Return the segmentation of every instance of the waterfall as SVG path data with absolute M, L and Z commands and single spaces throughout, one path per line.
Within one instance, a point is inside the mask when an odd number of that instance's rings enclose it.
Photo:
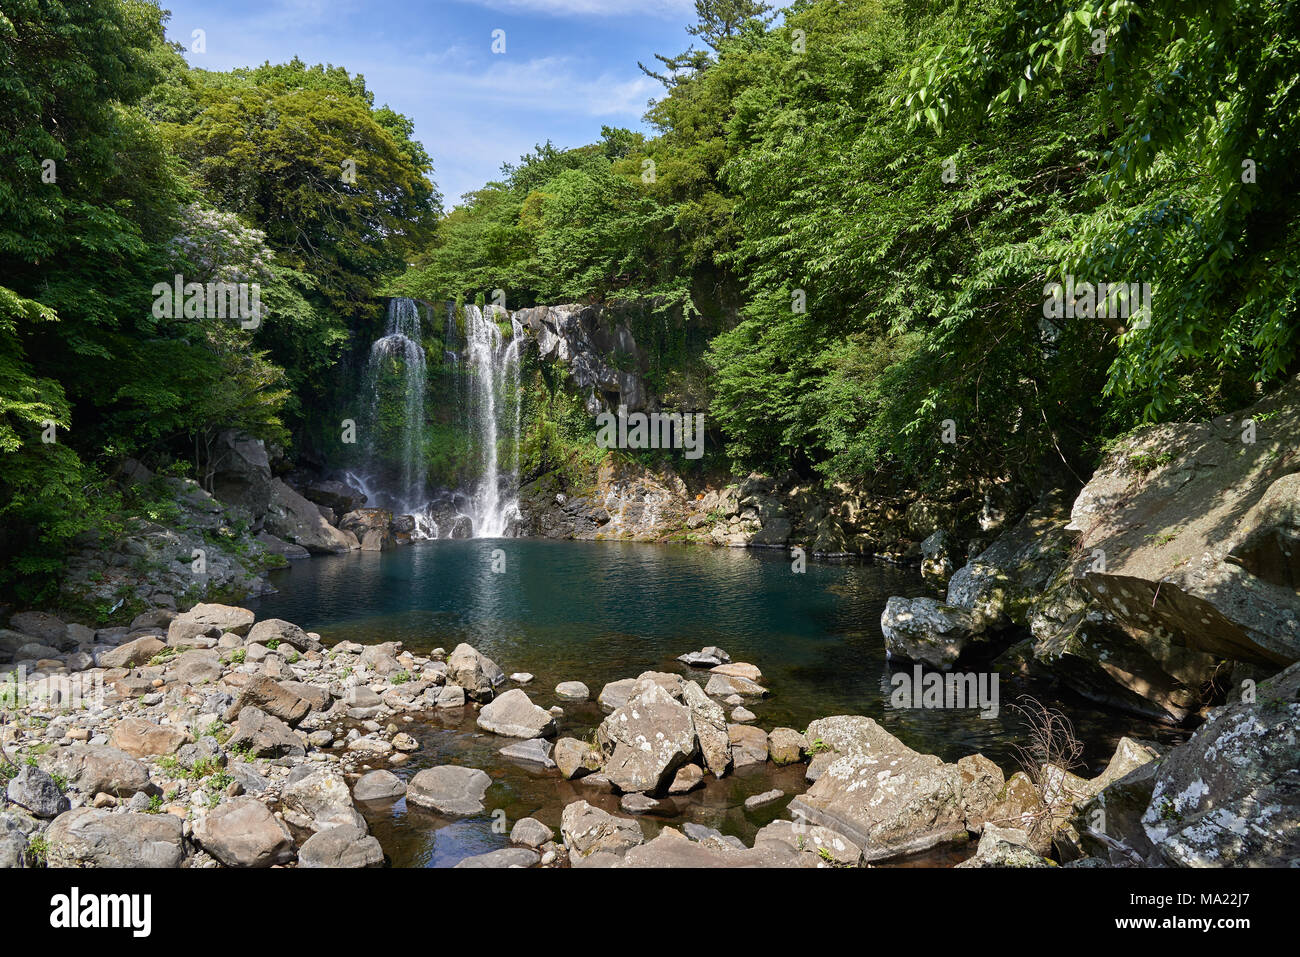
M 367 403 L 364 439 L 368 467 L 380 476 L 349 477 L 372 496 L 369 504 L 390 508 L 397 514 L 410 514 L 416 517 L 416 537 L 436 537 L 438 531 L 424 511 L 427 499 L 424 436 L 426 376 L 426 358 L 421 339 L 420 306 L 412 299 L 397 298 L 389 300 L 385 334 L 373 343 L 363 378 L 363 388 Z M 373 484 L 383 491 L 370 492 Z
M 518 479 L 518 452 L 521 418 L 520 389 L 520 350 L 523 340 L 523 329 L 517 319 L 511 318 L 511 335 L 507 341 L 498 325 L 497 317 L 509 314 L 490 307 L 486 317 L 478 306 L 464 306 L 466 347 L 465 359 L 470 378 L 467 408 L 467 424 L 473 444 L 479 478 L 472 499 L 473 538 L 501 537 L 509 533 L 512 522 L 520 517 L 517 497 Z M 508 434 L 511 441 L 509 447 L 510 469 L 503 473 L 499 461 L 502 438 Z

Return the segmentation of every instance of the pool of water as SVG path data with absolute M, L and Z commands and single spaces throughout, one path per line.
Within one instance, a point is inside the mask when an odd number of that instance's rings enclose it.
M 1099 770 L 1122 734 L 1169 739 L 1168 731 L 1002 675 L 999 682 L 1000 714 L 989 720 L 975 710 L 891 707 L 891 673 L 908 668 L 888 662 L 878 621 L 887 597 L 934 593 L 914 570 L 875 564 L 810 564 L 797 574 L 784 551 L 625 543 L 558 542 L 536 539 L 428 541 L 389 552 L 317 557 L 271 574 L 276 593 L 254 603 L 258 616 L 284 618 L 320 634 L 328 644 L 345 639 L 365 643 L 399 640 L 418 654 L 468 641 L 507 672 L 530 672 L 537 677 L 525 688 L 537 705 L 564 707 L 559 734 L 585 738 L 604 716 L 596 705 L 561 701 L 552 690 L 559 681 L 582 680 L 596 696 L 604 683 L 655 669 L 708 677 L 675 661 L 679 654 L 713 644 L 761 669 L 769 697 L 747 703 L 762 728 L 803 727 L 814 718 L 844 713 L 870 715 L 911 747 L 951 760 L 980 751 L 1010 772 L 1016 768 L 1014 743 L 1024 741 L 1024 726 L 1008 705 L 1026 691 L 1069 714 L 1087 748 L 1088 772 Z M 505 845 L 507 838 L 492 827 L 491 812 L 502 809 L 508 823 L 532 814 L 558 830 L 560 809 L 580 797 L 617 812 L 617 797 L 498 755 L 509 741 L 476 730 L 472 711 L 432 716 L 406 727 L 423 745 L 401 775 L 444 762 L 480 767 L 494 779 L 484 816 L 450 822 L 400 804 L 370 813 L 372 829 L 396 865 L 440 866 Z M 664 823 L 701 822 L 745 838 L 784 810 L 784 801 L 755 814 L 743 811 L 743 798 L 777 786 L 791 796 L 803 790 L 802 770 L 774 768 L 746 770 L 665 804 L 665 814 L 644 821 L 648 836 Z

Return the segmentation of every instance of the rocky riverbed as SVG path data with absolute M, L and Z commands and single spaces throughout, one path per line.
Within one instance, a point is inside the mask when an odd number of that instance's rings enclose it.
M 1253 698 L 1216 710 L 1188 742 L 1172 749 L 1126 737 L 1103 773 L 1090 781 L 1049 765 L 1009 774 L 979 754 L 951 763 L 912 750 L 867 716 L 828 716 L 801 728 L 759 728 L 744 705 L 768 694 L 760 668 L 712 647 L 685 653 L 678 673 L 649 671 L 590 690 L 575 677 L 554 691 L 577 710 L 593 698 L 603 717 L 590 736 L 573 737 L 564 705 L 540 708 L 528 693 L 532 675 L 510 674 L 468 645 L 415 656 L 394 643 L 323 645 L 318 635 L 233 605 L 200 604 L 183 613 L 154 609 L 124 628 L 94 630 L 38 613 L 15 614 L 0 639 L 12 659 L 3 728 L 5 807 L 0 813 L 0 862 L 7 866 L 381 866 L 387 854 L 368 822 L 397 800 L 444 823 L 489 814 L 493 776 L 467 764 L 419 765 L 422 728 L 477 728 L 505 758 L 535 766 L 558 789 L 584 789 L 550 819 L 492 816 L 507 845 L 460 861 L 459 866 L 847 866 L 899 862 L 921 852 L 949 849 L 968 866 L 1269 864 L 1296 858 L 1296 722 L 1300 717 L 1300 665 L 1260 684 Z M 754 793 L 745 802 L 747 812 L 769 807 L 773 818 L 747 841 L 698 824 L 648 826 L 658 807 L 725 778 L 768 766 L 783 769 L 785 787 Z

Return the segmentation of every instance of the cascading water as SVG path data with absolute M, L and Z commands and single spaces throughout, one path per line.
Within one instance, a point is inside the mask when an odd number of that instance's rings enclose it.
M 510 317 L 508 334 L 501 328 L 509 315 L 504 309 L 463 306 L 463 344 L 455 311 L 449 308 L 444 330 L 443 383 L 439 388 L 450 402 L 436 410 L 456 423 L 468 440 L 473 487 L 459 490 L 442 489 L 431 495 L 427 483 L 425 436 L 427 368 L 421 337 L 420 307 L 413 299 L 390 299 L 385 334 L 373 344 L 362 382 L 367 402 L 365 428 L 366 467 L 347 474 L 347 482 L 367 496 L 367 504 L 415 517 L 414 538 L 463 537 L 493 538 L 511 534 L 520 515 L 518 503 L 518 451 L 521 427 L 520 351 L 524 340 L 522 324 Z
M 378 476 L 349 476 L 349 480 L 368 495 L 368 504 L 392 509 L 395 514 L 410 514 L 416 519 L 415 537 L 437 537 L 437 528 L 428 514 L 424 436 L 427 371 L 418 304 L 413 299 L 397 298 L 389 300 L 385 334 L 372 345 L 363 378 L 363 391 L 369 401 L 364 436 L 368 465 Z
M 520 350 L 523 340 L 523 330 L 518 320 L 511 318 L 511 335 L 507 341 L 496 319 L 508 314 L 491 308 L 487 317 L 478 306 L 464 306 L 466 345 L 465 358 L 470 379 L 467 407 L 467 421 L 477 460 L 479 479 L 472 500 L 473 538 L 504 537 L 520 515 L 517 498 L 518 476 L 518 452 L 521 416 L 520 399 Z M 509 449 L 510 469 L 503 473 L 500 467 L 500 444 L 507 429 L 511 442 Z

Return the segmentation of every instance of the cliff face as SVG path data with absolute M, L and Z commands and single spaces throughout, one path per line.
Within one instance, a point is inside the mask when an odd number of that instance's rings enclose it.
M 540 359 L 564 361 L 575 386 L 585 394 L 587 409 L 592 415 L 624 405 L 631 412 L 657 406 L 657 399 L 648 392 L 644 377 L 649 368 L 646 353 L 635 340 L 626 310 L 584 305 L 533 306 L 514 314 L 536 342 Z

